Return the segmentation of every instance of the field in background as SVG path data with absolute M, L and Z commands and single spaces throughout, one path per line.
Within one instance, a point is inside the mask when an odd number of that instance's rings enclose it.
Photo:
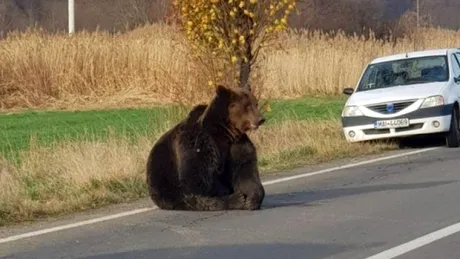
M 72 112 L 29 112 L 11 115 L 0 115 L 0 128 L 3 134 L 0 138 L 0 181 L 0 225 L 97 207 L 110 203 L 125 202 L 146 196 L 145 175 L 145 167 L 147 155 L 156 139 L 174 124 L 185 116 L 186 109 L 178 107 L 162 108 L 155 109 L 108 110 Z M 342 135 L 339 117 L 344 98 L 313 98 L 309 97 L 290 101 L 280 100 L 271 102 L 272 111 L 266 112 L 268 122 L 256 132 L 249 134 L 259 151 L 259 163 L 262 173 L 269 171 L 328 161 L 332 159 L 374 153 L 396 147 L 392 144 L 347 144 Z M 30 136 L 36 136 L 31 143 Z
M 103 33 L 83 33 L 70 37 L 66 35 L 51 35 L 35 31 L 11 36 L 0 43 L 0 108 L 5 109 L 25 108 L 74 109 L 149 105 L 175 102 L 179 101 L 191 104 L 208 100 L 212 91 L 207 85 L 207 79 L 203 76 L 200 68 L 191 62 L 185 42 L 175 27 L 157 24 L 114 36 Z M 289 98 L 302 96 L 306 94 L 339 94 L 344 87 L 355 85 L 366 63 L 380 55 L 430 48 L 460 47 L 460 32 L 436 29 L 424 29 L 406 37 L 390 42 L 378 41 L 372 37 L 347 37 L 340 33 L 331 35 L 306 30 L 290 31 L 279 36 L 278 43 L 283 49 L 271 49 L 264 52 L 265 56 L 259 71 L 264 76 L 261 85 L 263 98 Z
M 8 115 L 0 115 L 0 155 L 9 156 L 14 156 L 18 151 L 28 149 L 31 142 L 40 146 L 49 146 L 54 143 L 69 140 L 75 141 L 84 140 L 103 140 L 109 133 L 132 140 L 147 136 L 153 131 L 160 129 L 159 125 L 169 124 L 168 120 L 172 118 L 183 118 L 190 107 L 184 107 L 177 105 L 169 105 L 150 108 L 141 108 L 119 109 L 75 111 L 31 111 Z M 269 102 L 271 108 L 271 112 L 265 112 L 267 123 L 263 126 L 275 124 L 288 120 L 313 120 L 338 119 L 345 101 L 345 97 L 326 97 L 318 98 L 307 97 L 294 100 L 274 100 Z

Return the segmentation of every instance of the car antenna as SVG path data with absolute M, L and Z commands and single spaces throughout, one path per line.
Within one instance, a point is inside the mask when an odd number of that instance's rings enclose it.
M 405 56 L 407 59 L 408 57 L 408 53 L 406 51 Z

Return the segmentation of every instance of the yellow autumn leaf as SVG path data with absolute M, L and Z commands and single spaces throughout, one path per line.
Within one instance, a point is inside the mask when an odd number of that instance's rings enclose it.
M 271 107 L 268 103 L 266 106 L 265 104 L 265 111 L 270 112 L 271 111 Z

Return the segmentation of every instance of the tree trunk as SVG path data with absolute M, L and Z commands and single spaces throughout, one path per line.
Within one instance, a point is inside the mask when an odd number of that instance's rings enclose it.
M 252 59 L 248 57 L 248 61 L 247 62 L 241 61 L 240 66 L 239 85 L 241 87 L 245 87 L 250 88 L 249 83 L 250 76 L 251 70 L 251 61 Z
M 252 67 L 251 65 L 253 61 L 253 55 L 252 51 L 253 37 L 250 35 L 248 35 L 245 40 L 244 49 L 243 53 L 247 59 L 246 62 L 243 60 L 240 61 L 239 87 L 245 87 L 249 89 L 250 89 L 250 85 L 249 81 Z M 253 21 L 250 17 L 248 20 L 248 28 L 252 28 Z

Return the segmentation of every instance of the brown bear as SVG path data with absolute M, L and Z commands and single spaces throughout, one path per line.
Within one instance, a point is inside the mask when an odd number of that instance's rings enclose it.
M 235 190 L 241 193 L 245 196 L 245 202 L 241 204 L 240 209 L 247 209 L 251 210 L 260 209 L 263 200 L 265 195 L 265 191 L 261 182 L 258 169 L 257 152 L 254 145 L 246 134 L 243 134 L 240 139 L 232 144 L 230 149 L 230 153 L 227 158 L 225 171 L 221 180 L 224 181 L 224 186 L 229 188 L 232 194 Z M 207 105 L 196 105 L 189 114 L 189 118 L 196 120 L 206 109 Z
M 149 154 L 147 165 L 147 181 L 149 193 L 152 200 L 160 209 L 171 210 L 206 210 L 210 211 L 236 209 L 259 209 L 264 197 L 264 190 L 259 178 L 259 173 L 257 169 L 257 158 L 254 146 L 246 135 L 248 131 L 257 129 L 265 121 L 259 110 L 257 101 L 249 89 L 243 88 L 230 89 L 220 85 L 216 89 L 216 94 L 209 105 L 201 105 L 195 106 L 186 118 L 164 134 L 155 144 Z

